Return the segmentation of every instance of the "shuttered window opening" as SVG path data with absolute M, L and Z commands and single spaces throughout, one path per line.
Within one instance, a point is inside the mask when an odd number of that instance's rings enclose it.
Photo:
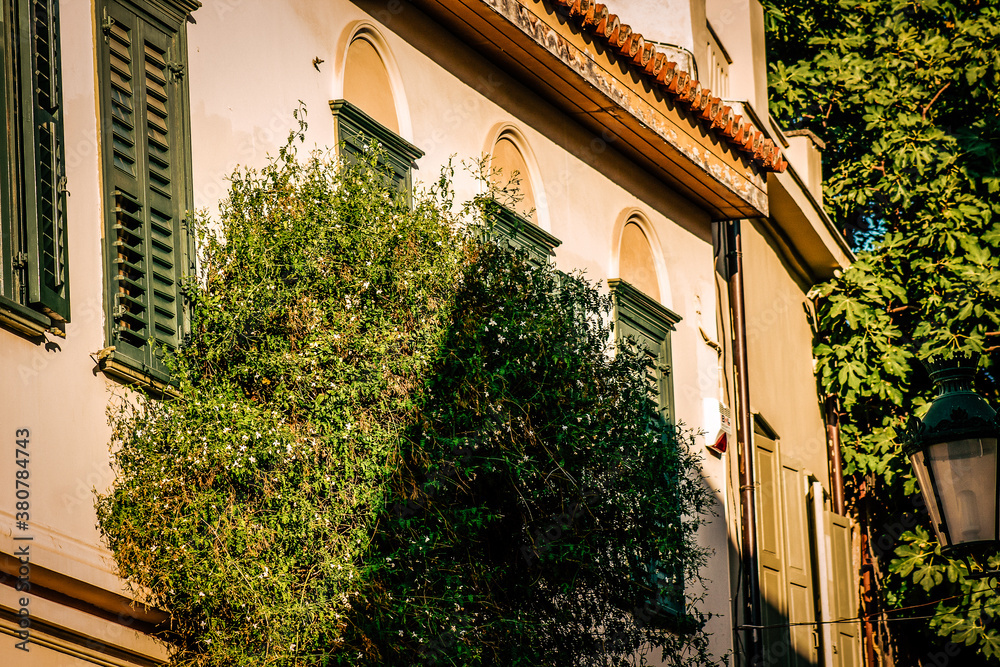
M 674 422 L 670 337 L 681 317 L 627 282 L 619 279 L 608 280 L 613 302 L 616 346 L 627 346 L 644 356 L 648 362 L 645 371 L 650 398 L 660 418 L 666 422 Z M 684 572 L 667 567 L 655 554 L 651 557 L 647 554 L 639 556 L 645 564 L 649 584 L 655 592 L 651 600 L 666 617 L 677 617 L 684 614 Z
M 70 320 L 69 287 L 69 259 L 67 255 L 66 187 L 61 99 L 58 0 L 2 0 L 0 64 L 4 77 L 0 98 L 6 129 L 0 137 L 0 291 L 0 322 L 29 335 L 36 335 L 47 330 L 62 335 L 61 324 Z
M 184 68 L 186 59 L 183 27 L 187 12 L 195 8 L 190 2 L 175 2 L 177 13 L 164 22 L 164 15 L 139 13 L 130 4 L 109 0 L 101 8 L 105 41 L 102 57 L 101 83 L 105 163 L 105 186 L 109 228 L 108 267 L 109 346 L 115 347 L 104 363 L 105 370 L 131 379 L 146 377 L 162 382 L 169 380 L 161 355 L 183 344 L 188 328 L 185 298 L 181 290 L 182 280 L 193 272 L 193 240 L 187 231 L 186 216 L 192 196 Z
M 394 132 L 377 121 L 348 100 L 337 100 L 329 102 L 334 118 L 335 133 L 342 158 L 349 163 L 353 163 L 362 157 L 373 142 L 381 152 L 378 162 L 378 166 L 385 169 L 390 181 L 390 187 L 399 192 L 410 202 L 412 187 L 412 172 L 418 159 L 424 155 L 423 151 L 408 142 Z
M 615 336 L 617 345 L 629 345 L 647 357 L 646 377 L 650 390 L 650 397 L 663 419 L 671 422 L 675 420 L 671 375 L 672 369 L 670 343 L 670 334 L 682 318 L 627 282 L 619 279 L 608 280 L 614 304 Z
M 847 519 L 825 509 L 825 500 L 814 495 L 823 493 L 823 485 L 810 482 L 810 476 L 781 454 L 781 444 L 773 433 L 767 433 L 757 419 L 754 431 L 758 537 L 764 661 L 779 667 L 803 667 L 821 664 L 839 667 L 858 667 L 861 663 L 859 623 L 828 623 L 833 620 L 857 618 L 856 573 L 851 562 L 849 525 Z M 810 492 L 813 506 L 810 510 Z

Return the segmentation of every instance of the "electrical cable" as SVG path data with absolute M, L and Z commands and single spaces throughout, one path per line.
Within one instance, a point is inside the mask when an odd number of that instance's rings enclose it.
M 779 624 L 755 626 L 747 625 L 738 626 L 737 629 L 775 629 L 802 626 L 813 626 L 848 623 L 855 623 L 880 616 L 885 614 L 937 604 L 965 596 L 965 594 L 959 594 L 938 600 L 885 611 L 846 619 L 839 619 L 827 621 L 793 622 Z M 923 620 L 932 619 L 950 612 L 942 612 L 929 615 L 902 617 L 892 617 L 881 619 L 884 622 Z M 1000 609 L 1000 599 L 993 602 L 981 605 L 981 608 L 995 608 Z

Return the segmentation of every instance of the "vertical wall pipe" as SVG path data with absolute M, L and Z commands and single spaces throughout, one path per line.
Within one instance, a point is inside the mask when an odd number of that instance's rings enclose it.
M 840 441 L 840 426 L 839 403 L 838 397 L 832 395 L 827 397 L 825 406 L 828 450 L 828 458 L 830 463 L 831 485 L 831 494 L 833 511 L 842 516 L 846 515 L 842 463 Z
M 728 264 L 729 294 L 733 323 L 734 362 L 736 371 L 738 463 L 740 491 L 742 552 L 741 560 L 744 612 L 742 622 L 744 629 L 744 648 L 747 665 L 759 665 L 762 659 L 761 620 L 759 590 L 753 444 L 749 396 L 745 309 L 743 281 L 742 248 L 740 220 L 726 222 L 726 244 Z

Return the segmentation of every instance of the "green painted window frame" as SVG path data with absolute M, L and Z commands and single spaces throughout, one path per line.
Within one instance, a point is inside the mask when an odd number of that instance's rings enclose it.
M 514 251 L 524 253 L 533 266 L 538 267 L 545 265 L 554 257 L 554 251 L 562 242 L 556 237 L 499 202 L 493 202 L 486 212 L 486 226 L 483 234 L 485 239 L 493 241 Z
M 162 354 L 185 344 L 190 336 L 190 317 L 185 282 L 195 274 L 195 240 L 187 219 L 193 202 L 186 32 L 187 19 L 201 4 L 192 0 L 98 0 L 95 5 L 97 14 L 98 75 L 103 169 L 105 297 L 107 349 L 99 362 L 103 371 L 121 380 L 160 389 L 172 382 Z
M 623 345 L 629 339 L 646 349 L 652 358 L 650 381 L 652 397 L 662 418 L 670 422 L 675 421 L 672 375 L 671 335 L 682 318 L 627 282 L 619 279 L 612 279 L 607 282 L 613 298 L 616 345 Z
M 0 67 L 3 71 L 3 82 L 0 86 L 0 105 L 5 117 L 4 131 L 0 131 L 0 324 L 31 337 L 48 332 L 64 336 L 63 325 L 71 319 L 66 212 L 66 187 L 58 0 L 0 0 L 1 22 Z
M 645 349 L 651 360 L 647 378 L 650 386 L 650 398 L 655 404 L 659 418 L 665 422 L 674 423 L 676 419 L 674 403 L 672 375 L 671 334 L 683 318 L 627 282 L 619 279 L 610 279 L 608 283 L 612 298 L 616 346 L 631 345 Z M 637 554 L 634 568 L 645 569 L 649 587 L 658 593 L 651 601 L 658 609 L 661 622 L 671 626 L 685 615 L 684 572 L 664 570 L 659 559 Z
M 391 171 L 393 184 L 410 202 L 412 193 L 412 172 L 416 167 L 416 161 L 424 155 L 423 151 L 380 123 L 348 100 L 331 100 L 330 105 L 334 120 L 334 133 L 342 155 L 349 163 L 363 155 L 374 140 L 383 152 L 379 164 Z

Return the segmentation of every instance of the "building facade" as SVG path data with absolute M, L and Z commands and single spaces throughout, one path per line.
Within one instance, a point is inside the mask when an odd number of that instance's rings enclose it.
M 718 519 L 705 528 L 701 539 L 715 550 L 707 571 L 714 652 L 737 663 L 748 641 L 758 640 L 765 665 L 861 665 L 858 623 L 818 623 L 856 618 L 857 574 L 851 558 L 850 524 L 838 513 L 837 466 L 828 452 L 828 430 L 812 376 L 808 289 L 851 261 L 850 250 L 822 212 L 819 147 L 809 136 L 786 136 L 768 118 L 762 11 L 756 0 L 655 0 L 604 5 L 583 0 L 287 0 L 213 0 L 3 0 L 6 135 L 3 142 L 0 325 L 0 424 L 8 453 L 0 464 L 0 560 L 5 577 L 0 590 L 0 657 L 9 665 L 146 665 L 162 663 L 167 652 L 149 634 L 165 615 L 132 602 L 95 527 L 94 491 L 110 487 L 108 401 L 133 382 L 162 392 L 170 380 L 154 349 L 182 345 L 189 329 L 182 279 L 193 273 L 196 251 L 185 220 L 192 209 L 214 210 L 236 165 L 259 166 L 284 143 L 301 100 L 308 111 L 308 143 L 352 152 L 360 135 L 379 138 L 402 188 L 433 180 L 450 157 L 487 160 L 501 174 L 517 174 L 521 198 L 510 220 L 530 222 L 511 241 L 564 270 L 582 270 L 615 292 L 618 330 L 643 342 L 653 359 L 663 413 L 703 432 L 705 478 L 718 499 Z M 482 184 L 460 171 L 455 182 L 459 201 L 477 193 Z

